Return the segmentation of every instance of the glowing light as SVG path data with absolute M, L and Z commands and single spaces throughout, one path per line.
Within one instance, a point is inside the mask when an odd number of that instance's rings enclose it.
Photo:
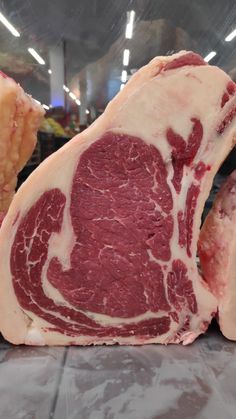
M 215 57 L 217 53 L 215 51 L 211 51 L 204 59 L 204 61 L 208 62 L 213 58 Z
M 131 39 L 133 35 L 133 28 L 135 16 L 135 12 L 134 10 L 130 10 L 132 11 L 128 12 L 128 22 L 127 22 L 125 35 L 126 39 Z
M 45 61 L 44 60 L 35 50 L 36 49 L 30 48 L 28 48 L 28 52 L 32 55 L 39 64 L 44 65 L 45 65 Z
M 77 99 L 74 93 L 72 92 L 70 92 L 69 95 L 73 100 L 76 100 Z
M 127 80 L 127 71 L 125 70 L 123 70 L 121 74 L 121 80 L 124 84 Z
M 1 12 L 0 15 L 0 20 L 5 27 L 10 31 L 12 35 L 16 37 L 20 37 L 20 34 L 15 28 L 6 18 Z
M 128 66 L 129 65 L 130 51 L 129 49 L 125 49 L 123 53 L 123 64 L 124 66 Z
M 233 40 L 236 36 L 236 29 L 230 33 L 225 39 L 226 42 L 229 42 Z

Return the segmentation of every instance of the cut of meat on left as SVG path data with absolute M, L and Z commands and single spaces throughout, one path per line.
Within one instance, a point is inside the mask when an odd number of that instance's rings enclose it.
M 201 264 L 201 268 L 205 279 L 218 301 L 218 318 L 220 327 L 223 334 L 229 339 L 236 340 L 236 171 L 234 171 L 222 186 L 214 202 L 213 207 L 207 216 L 201 231 L 198 246 L 198 250 Z
M 31 156 L 36 144 L 37 138 L 37 131 L 41 123 L 44 114 L 44 110 L 37 102 L 24 92 L 24 90 L 12 79 L 6 76 L 4 73 L 0 72 L 0 226 L 4 216 L 8 209 L 14 194 L 17 182 L 17 175 L 24 166 Z

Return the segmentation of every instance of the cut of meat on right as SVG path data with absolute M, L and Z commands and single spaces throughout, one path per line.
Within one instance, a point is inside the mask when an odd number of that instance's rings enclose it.
M 183 51 L 168 57 L 157 57 L 133 75 L 125 87 L 110 103 L 101 117 L 88 128 L 43 162 L 21 186 L 14 198 L 0 230 L 0 328 L 5 338 L 16 344 L 45 345 L 61 345 L 177 343 L 190 344 L 199 334 L 204 333 L 217 310 L 217 300 L 199 273 L 196 261 L 197 246 L 202 212 L 216 173 L 235 142 L 236 124 L 236 104 L 235 85 L 226 73 L 216 67 L 207 65 L 200 55 Z
M 17 175 L 29 159 L 35 147 L 37 139 L 37 131 L 41 123 L 44 113 L 43 108 L 33 99 L 23 91 L 23 89 L 12 79 L 6 76 L 4 73 L 0 72 L 0 226 L 3 217 L 7 211 L 14 194 L 17 182 Z
M 213 207 L 207 216 L 201 231 L 198 245 L 198 249 L 202 271 L 205 279 L 218 301 L 218 318 L 220 327 L 223 334 L 230 339 L 236 340 L 236 170 L 228 178 L 219 191 L 214 202 Z

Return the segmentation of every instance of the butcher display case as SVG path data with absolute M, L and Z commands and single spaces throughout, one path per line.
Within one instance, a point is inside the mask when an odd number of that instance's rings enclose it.
M 199 54 L 204 62 L 220 67 L 236 83 L 236 0 L 50 0 L 0 0 L 0 70 L 20 84 L 27 93 L 43 106 L 45 113 L 38 131 L 34 152 L 19 174 L 17 188 L 49 157 L 66 145 L 76 134 L 81 133 L 98 120 L 104 113 L 109 102 L 122 90 L 133 75 L 156 56 L 166 56 L 185 50 Z M 175 344 L 121 345 L 99 345 L 79 346 L 72 338 L 68 346 L 52 346 L 28 345 L 13 345 L 0 336 L 0 419 L 236 419 L 236 342 L 225 338 L 217 325 L 217 312 L 210 314 L 215 318 L 207 330 L 189 345 Z M 215 177 L 203 211 L 202 223 L 211 208 L 216 195 L 227 177 L 236 169 L 236 149 L 232 148 Z M 139 123 L 147 116 L 144 102 Z M 134 291 L 128 302 L 131 306 L 136 296 Z M 62 164 L 61 177 L 66 176 L 67 172 Z M 54 169 L 43 173 L 50 178 Z M 207 122 L 212 118 L 210 114 L 204 117 Z M 62 308 L 61 296 L 56 295 Z M 106 325 L 106 316 L 101 314 L 102 319 Z M 2 290 L 0 276 L 0 304 Z M 20 212 L 11 224 L 17 221 Z

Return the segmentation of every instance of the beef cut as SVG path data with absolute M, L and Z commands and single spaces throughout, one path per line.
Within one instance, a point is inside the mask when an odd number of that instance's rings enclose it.
M 196 261 L 197 244 L 203 207 L 216 172 L 233 145 L 236 131 L 236 104 L 235 85 L 221 69 L 206 64 L 201 57 L 191 52 L 183 51 L 170 57 L 157 57 L 135 74 L 124 88 L 108 106 L 104 113 L 95 123 L 42 163 L 17 192 L 0 231 L 0 293 L 0 328 L 5 338 L 16 344 L 52 345 L 99 344 L 190 343 L 207 328 L 217 310 L 217 299 L 199 273 Z
M 37 139 L 37 132 L 42 120 L 44 112 L 43 108 L 38 104 L 28 95 L 24 91 L 14 80 L 6 76 L 4 73 L 0 72 L 0 125 L 1 129 L 0 136 L 0 223 L 9 206 L 14 194 L 17 181 L 17 175 L 29 159 L 35 147 Z
M 236 273 L 236 236 L 235 232 L 236 220 L 236 171 L 234 171 L 222 186 L 215 199 L 212 210 L 208 214 L 201 231 L 198 246 L 199 255 L 203 274 L 211 290 L 218 300 L 218 320 L 222 332 L 228 339 L 236 340 Z

